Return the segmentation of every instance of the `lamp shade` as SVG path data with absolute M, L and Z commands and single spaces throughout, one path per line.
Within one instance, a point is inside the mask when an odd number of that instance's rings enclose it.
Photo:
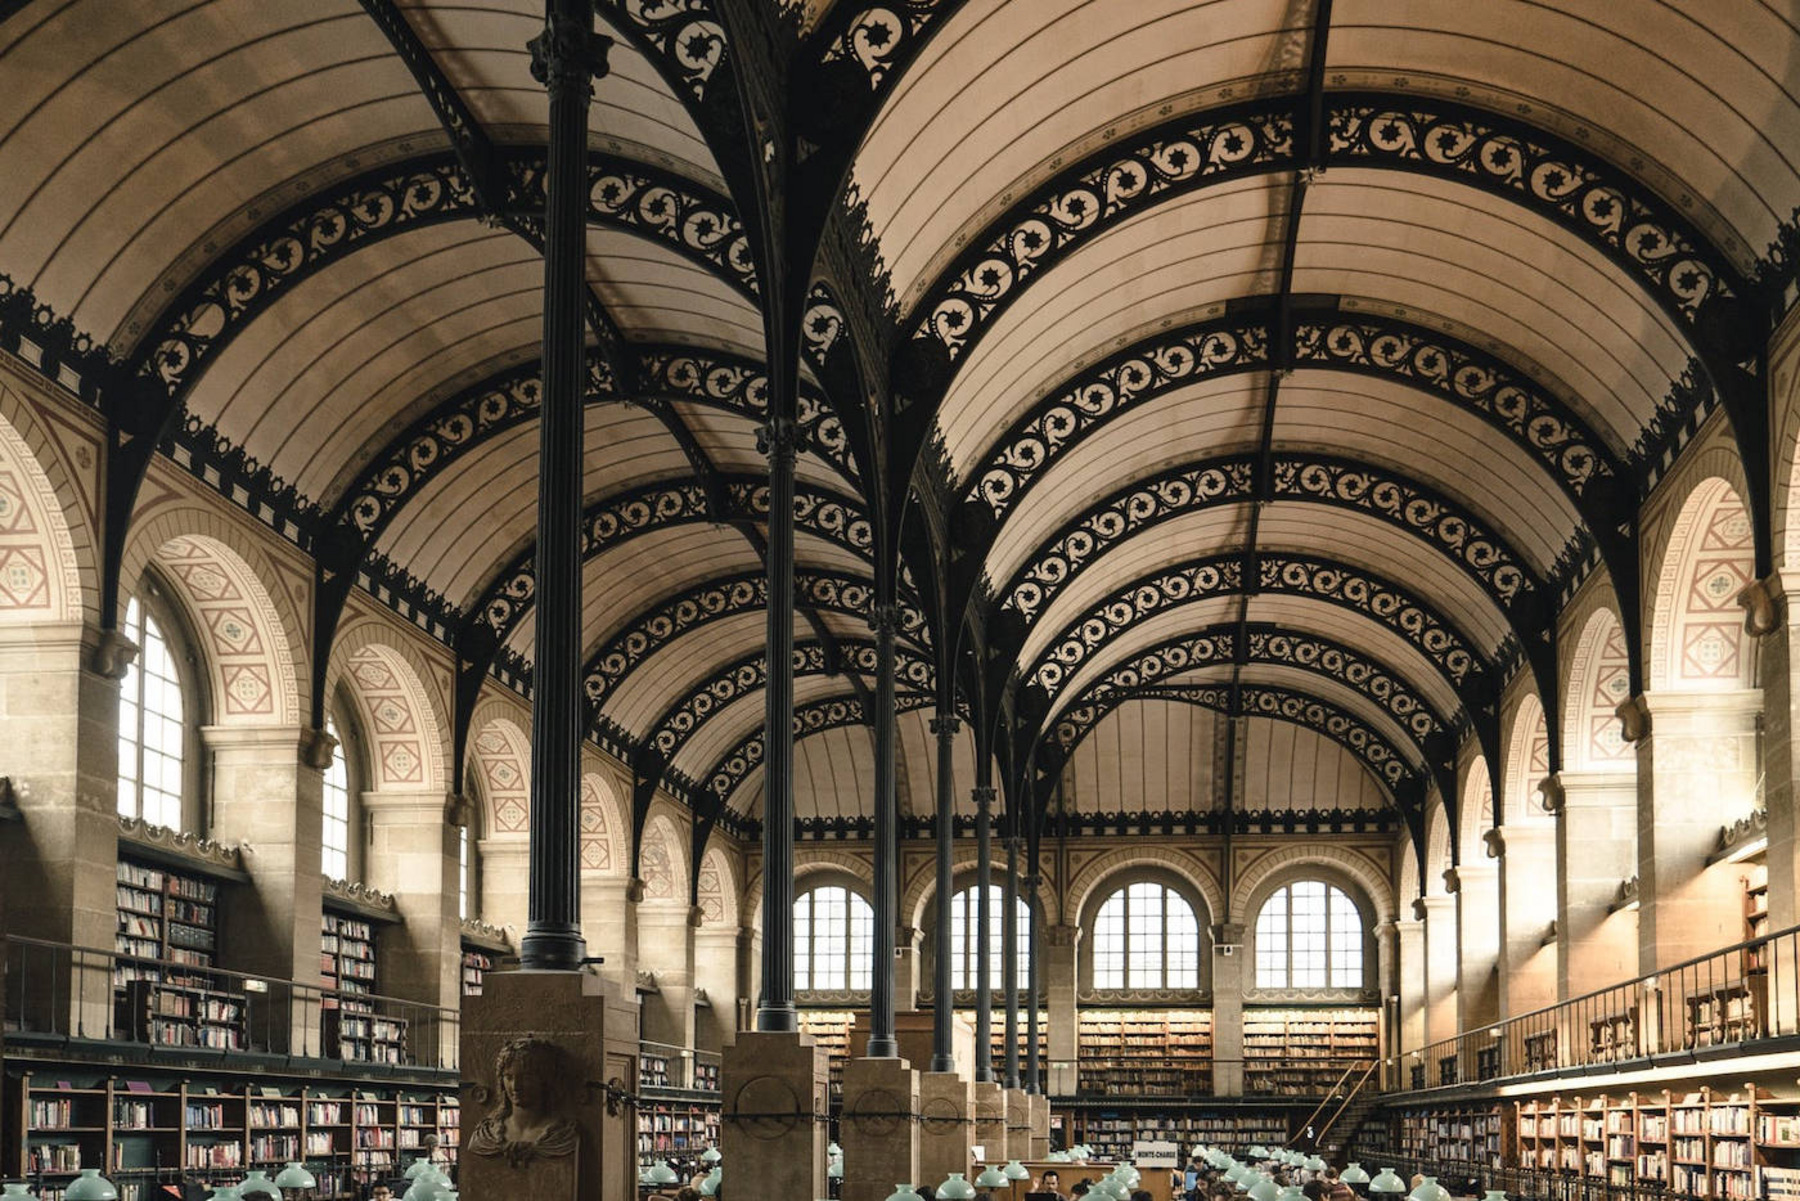
M 429 1159 L 421 1157 L 413 1160 L 406 1169 L 403 1175 L 403 1179 L 413 1180 L 428 1172 L 431 1167 Z
M 239 1187 L 227 1185 L 219 1188 L 212 1193 L 212 1201 L 243 1201 L 243 1195 Z
M 1289 1185 L 1282 1188 L 1274 1201 L 1307 1201 L 1305 1193 L 1299 1186 Z
M 884 1201 L 919 1201 L 920 1196 L 913 1185 L 901 1183 L 894 1186 L 895 1191 L 887 1197 Z
M 98 1169 L 88 1168 L 81 1170 L 79 1175 L 64 1192 L 65 1201 L 118 1201 L 119 1194 L 115 1186 L 108 1180 L 100 1176 Z
M 708 1147 L 700 1156 L 701 1161 L 710 1165 L 719 1163 L 723 1157 L 716 1147 Z M 831 1158 L 840 1158 L 842 1153 L 835 1144 L 831 1144 L 827 1151 Z
M 722 1182 L 722 1169 L 716 1164 L 702 1181 L 699 1189 L 700 1195 L 710 1197 L 716 1194 Z
M 1247 1157 L 1251 1159 L 1265 1159 L 1269 1157 L 1269 1151 L 1259 1143 L 1251 1146 L 1247 1152 Z
M 826 1172 L 828 1179 L 842 1179 L 843 1175 L 843 1162 L 841 1158 L 833 1158 L 828 1161 Z
M 421 1173 L 403 1195 L 402 1201 L 441 1201 L 441 1195 L 445 1190 L 434 1175 Z
M 1494 1189 L 1486 1190 L 1483 1201 L 1509 1201 L 1508 1196 L 1504 1190 Z
M 317 1187 L 317 1180 L 300 1162 L 289 1162 L 273 1181 L 279 1189 L 312 1189 Z
M 974 1201 L 975 1189 L 964 1177 L 963 1173 L 953 1172 L 948 1174 L 943 1183 L 934 1192 L 939 1201 Z
M 1007 1180 L 1029 1180 L 1031 1173 L 1018 1159 L 1012 1159 L 1007 1162 L 1003 1170 Z
M 1390 1168 L 1384 1168 L 1369 1182 L 1368 1191 L 1375 1195 L 1397 1195 L 1405 1193 L 1407 1189 L 1405 1182 Z
M 1353 1185 L 1367 1185 L 1371 1179 L 1358 1163 L 1350 1163 L 1340 1175 L 1340 1179 L 1346 1184 Z
M 1302 1166 L 1307 1171 L 1316 1173 L 1325 1171 L 1327 1167 L 1326 1161 L 1321 1157 L 1315 1154 L 1306 1158 Z
M 666 1160 L 658 1160 L 653 1163 L 649 1173 L 649 1181 L 653 1184 L 670 1184 L 679 1182 L 679 1176 L 670 1166 Z
M 268 1177 L 265 1170 L 250 1170 L 238 1189 L 244 1198 L 274 1198 L 279 1201 L 281 1197 L 280 1189 Z
M 1276 1201 L 1279 1190 L 1273 1180 L 1265 1176 L 1253 1183 L 1246 1194 L 1251 1201 Z
M 1009 1183 L 1008 1175 L 997 1166 L 990 1163 L 985 1166 L 974 1182 L 978 1188 L 985 1189 L 1006 1188 Z
M 1438 1184 L 1435 1177 L 1427 1176 L 1409 1196 L 1408 1201 L 1452 1201 L 1452 1195 L 1449 1190 Z
M 26 1184 L 17 1182 L 11 1182 L 0 1186 L 0 1198 L 30 1198 L 34 1196 L 29 1190 Z

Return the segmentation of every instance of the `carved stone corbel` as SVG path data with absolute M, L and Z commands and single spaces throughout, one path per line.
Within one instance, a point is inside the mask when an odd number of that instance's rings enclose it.
M 1446 888 L 1446 892 L 1450 895 L 1457 895 L 1461 890 L 1462 883 L 1460 872 L 1458 867 L 1453 866 L 1442 873 Z
M 1751 636 L 1761 638 L 1778 630 L 1785 618 L 1785 596 L 1779 572 L 1748 584 L 1738 593 L 1737 602 L 1745 612 L 1744 628 Z
M 1491 859 L 1500 859 L 1504 857 L 1505 851 L 1505 837 L 1503 828 L 1498 825 L 1484 832 L 1482 836 L 1487 857 Z
M 138 646 L 120 631 L 110 629 L 101 631 L 90 660 L 90 668 L 96 674 L 104 678 L 117 681 L 123 679 L 139 651 Z
M 1634 744 L 1649 736 L 1651 729 L 1651 717 L 1647 701 L 1642 693 L 1620 703 L 1615 711 L 1621 722 L 1623 740 L 1629 744 Z
M 302 760 L 309 767 L 315 770 L 324 771 L 330 767 L 338 742 L 337 738 L 324 730 L 307 728 L 303 731 L 301 741 Z
M 1566 803 L 1566 790 L 1558 774 L 1546 777 L 1538 783 L 1538 790 L 1541 800 L 1541 806 L 1546 814 L 1560 814 Z

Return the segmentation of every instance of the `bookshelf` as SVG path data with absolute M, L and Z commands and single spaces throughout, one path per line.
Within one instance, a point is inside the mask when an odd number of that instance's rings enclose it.
M 1081 1011 L 1079 1029 L 1078 1092 L 1112 1096 L 1184 1096 L 1211 1092 L 1212 1042 L 1211 1012 L 1207 1010 L 1146 1010 L 1090 1009 Z
M 321 945 L 321 972 L 324 988 L 346 995 L 343 1004 L 347 1007 L 358 1007 L 349 997 L 374 993 L 376 976 L 373 930 L 368 921 L 327 911 L 322 916 Z M 335 999 L 327 998 L 327 1006 L 337 1004 Z
M 1597 1062 L 1609 1062 L 1635 1058 L 1640 1054 L 1639 1035 L 1639 1007 L 1634 1005 L 1624 1012 L 1606 1016 L 1588 1023 L 1590 1056 Z
M 117 863 L 115 952 L 120 956 L 113 969 L 117 1025 L 132 1040 L 154 1045 L 227 1050 L 247 1050 L 247 995 L 220 986 L 221 979 L 202 969 L 214 968 L 219 948 L 217 883 L 123 858 Z
M 1505 1119 L 1499 1106 L 1438 1108 L 1402 1111 L 1398 1119 L 1399 1144 L 1402 1156 L 1443 1163 L 1465 1174 L 1483 1169 L 1500 1169 L 1512 1160 L 1514 1153 L 1514 1125 Z
M 829 1090 L 833 1096 L 841 1094 L 843 1070 L 850 1056 L 850 1045 L 856 1014 L 850 1011 L 806 1009 L 799 1012 L 801 1030 L 814 1036 L 818 1044 L 829 1053 Z
M 1347 1068 L 1376 1057 L 1378 1045 L 1378 1011 L 1373 1008 L 1289 1008 L 1247 1007 L 1244 1011 L 1245 1084 L 1247 1092 L 1285 1096 L 1321 1096 L 1328 1092 Z
M 1003 1014 L 996 1014 L 990 1029 L 990 1039 L 993 1069 L 997 1078 L 1004 1079 L 1005 1057 L 1005 1023 Z M 1029 1026 L 1027 1015 L 1021 1011 L 1018 1023 L 1017 1041 L 1019 1070 L 1023 1076 L 1029 1046 Z M 1048 1014 L 1040 1010 L 1038 1030 L 1039 1065 L 1048 1065 Z
M 461 996 L 481 996 L 482 992 L 485 976 L 493 967 L 493 959 L 488 953 L 465 943 L 462 949 L 460 970 Z
M 1135 1141 L 1172 1141 L 1184 1147 L 1199 1143 L 1218 1146 L 1240 1155 L 1253 1145 L 1280 1146 L 1290 1138 L 1289 1115 L 1286 1110 L 1126 1109 L 1097 1104 L 1077 1103 L 1068 1107 L 1070 1138 L 1093 1147 L 1095 1162 L 1122 1162 L 1130 1159 Z
M 645 1099 L 639 1106 L 637 1119 L 638 1151 L 641 1163 L 646 1165 L 658 1158 L 694 1158 L 709 1147 L 716 1146 L 719 1139 L 720 1111 L 718 1105 L 699 1102 Z
M 408 1024 L 405 1020 L 377 1014 L 372 1002 L 360 999 L 376 992 L 375 934 L 369 921 L 326 910 L 322 916 L 320 964 L 323 986 L 329 993 L 321 1000 L 321 1024 L 326 1055 L 351 1063 L 398 1065 L 406 1062 L 406 1040 Z

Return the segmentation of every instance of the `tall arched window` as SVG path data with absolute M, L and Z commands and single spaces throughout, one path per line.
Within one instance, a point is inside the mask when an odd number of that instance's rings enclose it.
M 797 898 L 794 905 L 794 985 L 797 990 L 866 990 L 872 986 L 874 916 L 872 908 L 863 897 L 843 886 L 828 885 L 815 888 Z
M 1093 923 L 1093 984 L 1098 989 L 1152 988 L 1189 989 L 1199 988 L 1200 932 L 1195 912 L 1185 897 L 1162 883 L 1139 881 L 1117 891 L 1103 903 Z
M 1261 988 L 1361 988 L 1364 982 L 1364 932 L 1362 915 L 1350 897 L 1341 890 L 1320 880 L 1305 880 L 1280 887 L 1266 901 L 1256 922 L 1256 987 Z
M 471 915 L 470 905 L 471 893 L 472 867 L 471 833 L 468 825 L 464 824 L 459 829 L 458 841 L 459 857 L 458 884 L 459 910 L 459 919 L 468 920 Z
M 176 829 L 183 827 L 185 709 L 177 663 L 161 626 L 135 596 L 127 606 L 124 632 L 139 648 L 139 653 L 129 666 L 120 688 L 118 810 L 121 815 Z
M 344 749 L 334 717 L 326 717 L 326 731 L 334 740 L 332 759 L 325 773 L 323 783 L 322 872 L 328 878 L 334 880 L 347 879 L 350 871 L 349 843 L 350 831 L 350 799 L 349 778 Z
M 978 985 L 979 917 L 979 893 L 977 887 L 968 887 L 951 899 L 951 964 L 952 988 L 956 990 L 974 990 Z M 1024 900 L 1018 899 L 1015 905 L 1016 940 L 1018 973 L 1021 989 L 1026 985 L 1029 964 L 1030 910 Z M 990 988 L 1003 988 L 1003 928 L 997 920 L 988 932 L 990 951 Z M 1004 913 L 1004 891 L 999 885 L 989 885 L 990 913 L 996 917 Z

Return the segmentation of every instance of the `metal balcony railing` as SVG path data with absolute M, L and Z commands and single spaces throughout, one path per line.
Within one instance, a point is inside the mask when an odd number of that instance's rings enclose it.
M 1390 1067 L 1390 1087 L 1429 1090 L 1599 1069 L 1631 1061 L 1753 1050 L 1757 1043 L 1800 1035 L 1800 927 L 1790 927 L 1600 990 L 1405 1052 Z
M 2 1016 L 7 1030 L 21 1036 L 129 1043 L 195 1056 L 266 1056 L 343 1062 L 348 1069 L 420 1069 L 455 1072 L 459 1065 L 460 1013 L 455 1010 L 369 993 L 328 989 L 311 984 L 7 935 Z

